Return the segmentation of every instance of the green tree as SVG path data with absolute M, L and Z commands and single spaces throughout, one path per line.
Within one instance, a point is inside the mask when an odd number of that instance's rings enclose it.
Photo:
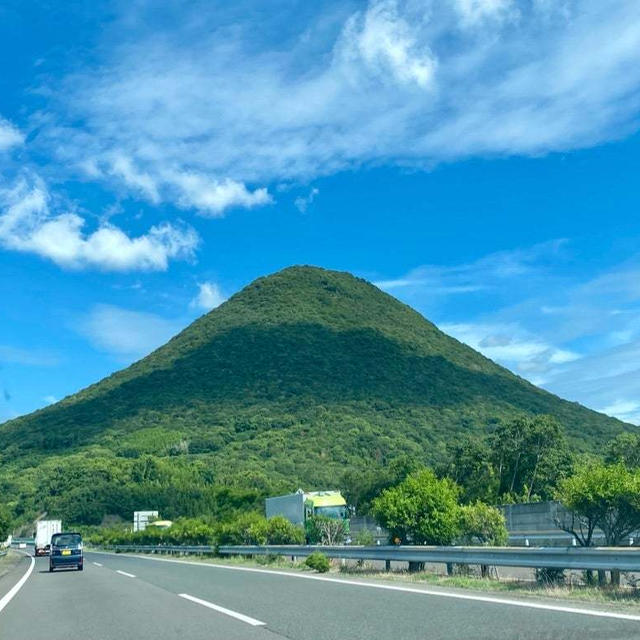
M 460 488 L 449 478 L 438 479 L 431 470 L 426 469 L 412 474 L 397 486 L 386 490 L 373 501 L 373 512 L 378 521 L 390 531 L 392 538 L 397 538 L 401 541 L 422 544 L 447 545 L 452 543 L 459 533 L 460 509 L 458 502 Z
M 392 460 L 386 465 L 370 465 L 365 468 L 351 468 L 344 473 L 341 482 L 341 487 L 349 505 L 353 507 L 358 515 L 370 514 L 372 500 L 384 490 L 398 484 L 410 474 L 418 469 L 420 465 L 415 458 L 404 455 L 400 455 Z
M 542 415 L 531 418 L 523 417 L 498 425 L 488 440 L 493 456 L 493 462 L 498 480 L 498 497 L 507 496 L 517 497 L 529 501 L 535 496 L 545 499 L 550 498 L 559 480 L 568 475 L 571 471 L 572 461 L 565 437 L 557 421 L 550 416 Z
M 472 502 L 477 500 L 492 501 L 497 500 L 498 480 L 492 457 L 492 451 L 486 441 L 478 437 L 467 436 L 447 445 L 447 462 L 441 471 L 441 475 L 446 475 L 459 485 L 462 489 L 462 498 L 464 502 Z
M 307 540 L 309 544 L 334 545 L 343 543 L 346 536 L 346 524 L 342 519 L 330 518 L 320 515 L 316 515 L 307 519 L 305 526 Z
M 577 542 L 583 546 L 591 546 L 596 526 L 604 532 L 606 546 L 618 546 L 634 531 L 640 527 L 640 474 L 629 470 L 622 464 L 607 465 L 602 463 L 592 463 L 581 466 L 575 474 L 560 483 L 556 496 L 569 512 L 569 517 L 557 522 L 559 526 L 573 535 Z M 612 583 L 619 584 L 619 572 L 611 571 Z
M 629 470 L 622 464 L 607 465 L 600 463 L 593 463 L 582 467 L 572 476 L 562 481 L 556 494 L 558 500 L 573 514 L 580 519 L 576 521 L 578 525 L 583 524 L 580 529 L 570 531 L 582 546 L 590 546 L 594 528 L 599 527 L 605 535 L 605 543 L 609 546 L 619 545 L 634 531 L 640 527 L 640 474 Z
M 502 511 L 477 500 L 474 504 L 461 506 L 460 523 L 461 534 L 464 541 L 469 544 L 479 543 L 483 545 L 502 546 L 507 543 L 508 535 L 505 518 Z M 489 577 L 489 565 L 480 565 L 482 577 Z
M 0 505 L 0 542 L 5 541 L 11 532 L 12 522 L 10 514 L 9 509 L 3 505 Z
M 473 543 L 478 542 L 483 545 L 500 546 L 505 545 L 508 539 L 508 533 L 505 518 L 502 512 L 497 508 L 478 501 L 473 504 L 462 506 L 460 510 L 460 524 L 461 534 L 466 542 Z
M 604 456 L 605 462 L 612 464 L 619 463 L 623 463 L 626 467 L 635 469 L 640 468 L 640 436 L 635 433 L 624 432 L 617 436 L 608 443 L 605 449 Z

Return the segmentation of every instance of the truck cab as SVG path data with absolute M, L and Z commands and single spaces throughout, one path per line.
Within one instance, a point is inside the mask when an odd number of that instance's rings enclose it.
M 319 516 L 348 521 L 348 511 L 346 501 L 339 491 L 318 491 L 305 493 L 305 512 L 306 518 L 313 516 Z

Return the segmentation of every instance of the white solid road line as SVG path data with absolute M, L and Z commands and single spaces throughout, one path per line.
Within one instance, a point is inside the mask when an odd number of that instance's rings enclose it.
M 5 608 L 22 587 L 29 577 L 34 569 L 35 561 L 32 556 L 27 556 L 30 560 L 30 565 L 26 572 L 20 579 L 12 588 L 11 590 L 0 599 L 0 612 Z
M 640 622 L 640 615 L 636 615 L 584 608 L 572 607 L 528 601 L 454 592 L 406 587 L 393 585 L 318 576 L 274 570 L 195 562 L 143 556 L 129 555 L 129 557 L 153 561 L 165 562 L 189 565 L 195 567 L 220 569 L 277 575 L 293 578 L 313 580 L 360 587 L 412 593 L 417 594 L 483 602 L 494 604 L 514 606 L 574 614 L 634 621 Z M 112 555 L 107 552 L 92 552 Z
M 231 617 L 235 618 L 253 626 L 264 626 L 267 624 L 238 612 L 233 611 L 210 602 L 190 595 L 185 593 L 178 594 L 178 596 L 191 601 Z
M 133 578 L 137 577 L 135 575 L 121 570 L 116 570 L 116 573 L 128 577 Z
M 94 564 L 96 566 L 100 567 L 104 566 L 102 564 L 97 562 L 93 562 L 92 564 Z

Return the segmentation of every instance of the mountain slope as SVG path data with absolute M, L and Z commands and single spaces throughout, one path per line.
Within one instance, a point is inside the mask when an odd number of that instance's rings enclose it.
M 370 284 L 347 274 L 310 267 L 292 267 L 252 283 L 217 309 L 205 315 L 148 357 L 63 401 L 0 426 L 1 459 L 5 469 L 29 469 L 73 454 L 108 459 L 126 476 L 145 453 L 168 459 L 188 480 L 208 468 L 216 485 L 247 485 L 278 482 L 285 486 L 333 483 L 336 474 L 349 465 L 383 464 L 404 453 L 430 464 L 442 458 L 445 444 L 465 432 L 485 433 L 492 423 L 524 413 L 548 413 L 557 416 L 577 449 L 595 450 L 627 425 L 542 391 L 442 332 L 416 312 Z

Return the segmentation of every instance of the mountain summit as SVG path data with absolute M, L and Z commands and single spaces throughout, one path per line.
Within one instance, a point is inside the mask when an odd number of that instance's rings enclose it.
M 576 449 L 595 450 L 627 425 L 539 389 L 446 334 L 415 311 L 369 283 L 350 274 L 299 265 L 256 280 L 214 310 L 200 318 L 159 349 L 133 365 L 51 406 L 0 426 L 0 447 L 5 465 L 23 468 L 56 457 L 81 454 L 135 460 L 146 454 L 209 465 L 218 481 L 238 482 L 239 477 L 257 472 L 293 485 L 330 482 L 346 465 L 383 463 L 405 453 L 428 464 L 441 460 L 446 444 L 464 433 L 485 433 L 495 422 L 523 414 L 551 414 L 559 420 Z

